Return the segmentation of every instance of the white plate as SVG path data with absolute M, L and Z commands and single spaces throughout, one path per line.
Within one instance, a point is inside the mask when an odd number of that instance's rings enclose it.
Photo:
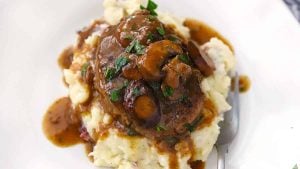
M 291 169 L 296 163 L 300 164 L 300 125 L 299 121 L 300 113 L 300 27 L 280 0 L 209 0 L 169 1 L 157 0 L 160 10 L 167 11 L 176 15 L 193 17 L 208 23 L 225 35 L 233 44 L 235 48 L 240 72 L 249 75 L 253 84 L 250 92 L 241 96 L 241 127 L 238 137 L 231 146 L 227 160 L 229 169 L 251 169 L 255 168 L 274 169 Z M 44 136 L 41 129 L 41 120 L 46 109 L 55 99 L 68 94 L 61 81 L 62 76 L 56 62 L 57 57 L 63 48 L 75 41 L 75 32 L 87 24 L 94 18 L 100 17 L 103 13 L 101 5 L 102 1 L 92 0 L 23 0 L 8 1 L 0 0 L 0 109 L 0 169 L 71 169 L 94 168 L 86 157 L 82 146 L 64 149 L 53 146 Z M 211 157 L 210 160 L 212 164 L 209 168 L 214 168 L 215 158 Z

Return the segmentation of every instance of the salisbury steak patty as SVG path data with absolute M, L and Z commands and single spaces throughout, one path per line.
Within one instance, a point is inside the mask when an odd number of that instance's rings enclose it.
M 203 70 L 213 70 L 215 65 L 206 64 L 206 61 L 211 63 L 211 60 L 204 60 L 197 48 L 192 47 L 192 57 L 188 49 L 191 49 L 190 45 L 194 45 L 192 41 L 188 43 L 171 29 L 160 22 L 156 17 L 151 15 L 148 11 L 141 10 L 121 20 L 119 24 L 108 27 L 102 35 L 98 44 L 96 57 L 93 61 L 94 69 L 95 73 L 94 84 L 99 94 L 101 103 L 105 112 L 110 113 L 118 123 L 133 130 L 138 134 L 154 139 L 161 140 L 172 137 L 177 139 L 187 135 L 197 126 L 202 116 L 201 113 L 204 97 L 201 91 L 200 86 Z M 204 75 L 208 75 L 213 71 L 206 71 Z M 203 64 L 206 68 L 200 68 Z M 196 61 L 200 60 L 201 64 Z

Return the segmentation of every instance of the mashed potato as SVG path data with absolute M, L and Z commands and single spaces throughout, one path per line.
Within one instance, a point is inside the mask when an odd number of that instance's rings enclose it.
M 220 115 L 213 120 L 211 125 L 192 132 L 191 137 L 194 144 L 195 154 L 181 153 L 179 150 L 176 155 L 180 169 L 191 169 L 187 162 L 189 159 L 206 161 L 206 160 L 214 145 L 219 134 L 219 129 L 218 122 L 222 120 L 222 113 L 229 110 L 231 107 L 226 101 L 227 94 L 230 86 L 230 78 L 227 73 L 234 68 L 235 62 L 233 54 L 228 47 L 221 41 L 216 38 L 212 38 L 209 42 L 199 47 L 202 55 L 206 55 L 212 59 L 215 65 L 216 69 L 212 75 L 204 79 L 201 84 L 201 88 L 207 98 L 213 102 Z M 169 162 L 170 154 L 158 152 L 157 148 L 148 139 L 140 137 L 128 137 L 122 136 L 114 129 L 110 129 L 108 133 L 107 137 L 99 139 L 90 154 L 93 157 L 95 166 L 106 167 L 110 167 L 118 169 L 170 169 Z M 140 7 L 141 0 L 127 0 L 123 1 L 111 0 L 104 0 L 104 17 L 107 22 L 111 24 L 117 24 L 123 16 L 129 15 Z M 99 126 L 103 125 L 107 125 L 111 123 L 111 119 L 110 115 L 104 113 L 99 103 L 93 103 L 89 113 L 83 113 L 82 117 L 84 126 L 86 127 L 89 134 L 95 139 L 94 135 L 99 131 Z M 67 69 L 63 71 L 66 81 L 69 85 L 69 92 L 71 100 L 74 105 L 84 102 L 88 97 L 90 92 L 87 86 L 79 80 L 78 72 Z M 183 26 L 183 20 L 174 17 L 168 14 L 159 13 L 158 17 L 164 24 L 172 24 L 178 32 L 180 32 L 185 38 L 189 38 L 189 29 Z M 92 35 L 84 42 L 90 45 L 94 45 L 98 38 Z M 76 62 L 80 64 L 84 64 L 84 59 L 77 59 Z M 83 54 L 76 57 L 85 57 Z M 180 143 L 175 147 L 181 147 Z

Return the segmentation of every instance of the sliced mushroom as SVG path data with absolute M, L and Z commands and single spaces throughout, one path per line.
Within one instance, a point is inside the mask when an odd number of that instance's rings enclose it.
M 166 75 L 164 79 L 163 83 L 175 89 L 176 88 L 178 88 L 179 84 L 180 77 L 178 73 L 168 66 L 165 66 L 163 69 L 164 72 L 165 70 L 166 74 Z
M 154 100 L 151 96 L 146 95 L 142 95 L 137 98 L 134 105 L 134 111 L 136 115 L 139 119 L 142 119 L 146 121 L 153 118 L 157 113 L 157 109 L 156 104 Z
M 161 86 L 161 91 L 162 89 L 163 93 L 167 92 L 168 93 L 164 94 L 164 97 L 166 97 L 170 100 L 172 101 L 179 100 L 183 95 L 185 91 L 185 89 L 183 85 L 184 84 L 181 84 L 175 89 L 171 87 L 171 89 L 168 89 L 173 91 L 169 92 L 171 91 L 166 91 L 169 86 L 163 83 Z
M 144 79 L 148 81 L 156 81 L 160 80 L 163 76 L 161 69 L 161 67 L 167 58 L 182 53 L 182 51 L 181 47 L 177 44 L 169 40 L 163 40 L 150 44 L 148 47 L 145 54 L 139 59 L 138 64 L 139 69 Z
M 202 74 L 206 75 L 204 76 L 208 76 L 212 75 L 215 69 L 215 66 L 212 60 L 205 54 L 200 54 L 200 52 L 196 45 L 191 41 L 189 41 L 188 44 L 188 52 L 196 66 L 198 67 Z
M 186 79 L 192 74 L 192 70 L 190 66 L 182 62 L 177 58 L 179 57 L 174 57 L 169 63 L 164 66 L 162 70 L 166 72 L 166 75 L 164 79 L 164 83 L 169 86 L 173 88 L 178 88 L 180 80 L 183 82 L 181 83 L 185 83 Z
M 122 72 L 122 74 L 126 79 L 133 80 L 139 80 L 143 77 L 142 76 L 137 67 L 135 64 L 136 63 L 131 63 L 127 64 L 124 68 L 123 66 Z
M 132 114 L 131 115 L 136 119 L 138 123 L 145 127 L 152 127 L 159 123 L 160 117 L 161 117 L 160 112 L 160 107 L 157 101 L 157 100 L 152 93 L 152 90 L 141 81 L 135 81 L 131 83 L 130 83 L 125 92 L 123 104 L 127 112 Z

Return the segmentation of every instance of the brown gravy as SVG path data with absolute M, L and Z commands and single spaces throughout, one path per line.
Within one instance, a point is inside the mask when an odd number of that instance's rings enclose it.
M 65 48 L 59 56 L 58 60 L 58 64 L 61 69 L 67 69 L 71 66 L 73 59 L 73 55 L 74 51 L 73 46 L 68 46 L 70 47 Z
M 233 51 L 234 53 L 234 49 L 232 46 L 230 42 L 214 29 L 208 25 L 203 22 L 193 19 L 192 19 L 189 18 L 184 21 L 184 26 L 188 27 L 190 30 L 191 39 L 195 41 L 200 45 L 202 45 L 210 40 L 211 38 L 216 37 L 221 40 L 227 45 L 228 45 L 232 52 Z
M 250 89 L 251 83 L 251 82 L 248 76 L 244 75 L 240 75 L 242 76 L 239 76 L 239 91 L 242 93 L 246 92 Z
M 43 127 L 44 133 L 49 140 L 54 144 L 61 147 L 66 147 L 74 145 L 81 142 L 80 133 L 81 122 L 80 119 L 73 109 L 72 107 L 71 100 L 67 97 L 63 97 L 54 102 L 50 107 L 44 117 L 43 122 Z
M 205 162 L 203 162 L 199 160 L 195 161 L 194 161 L 190 163 L 191 168 L 194 169 L 205 169 Z

